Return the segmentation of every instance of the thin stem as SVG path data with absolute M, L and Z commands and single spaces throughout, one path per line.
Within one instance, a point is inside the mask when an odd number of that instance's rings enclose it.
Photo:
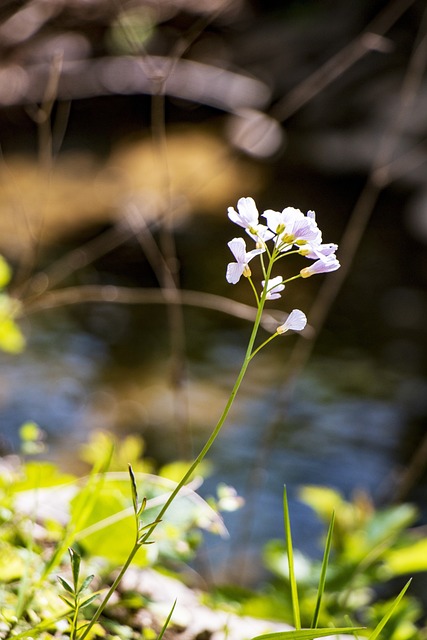
M 297 279 L 302 277 L 301 274 L 297 274 L 297 275 L 291 277 L 284 280 L 283 281 L 282 283 L 285 284 L 289 282 Z
M 276 332 L 268 338 L 260 345 L 254 350 L 250 357 L 250 360 L 264 347 L 271 341 L 279 335 L 277 332 Z
M 266 287 L 264 287 L 258 306 L 257 312 L 254 324 L 248 344 L 244 360 L 230 395 L 222 413 L 216 425 L 204 446 L 188 470 L 172 492 L 160 511 L 157 517 L 158 521 L 162 519 L 165 513 L 181 489 L 186 483 L 207 454 L 218 436 L 230 410 L 253 355 L 253 349 L 256 337 L 260 324 L 267 293 Z M 141 540 L 143 544 L 148 540 L 157 526 L 158 522 L 155 522 L 148 530 Z M 266 280 L 270 279 L 269 278 L 274 261 L 271 258 L 266 273 Z
M 115 591 L 123 576 L 129 567 L 134 557 L 142 545 L 137 539 L 125 563 L 99 606 L 94 615 L 86 627 L 79 640 L 83 640 L 88 634 L 94 625 L 98 620 L 102 613 L 109 600 Z M 138 529 L 137 531 L 137 537 L 138 535 Z
M 244 360 L 230 395 L 221 415 L 215 427 L 202 449 L 180 481 L 173 490 L 161 509 L 154 523 L 149 527 L 144 535 L 140 538 L 139 519 L 136 523 L 137 533 L 136 541 L 126 561 L 91 620 L 78 640 L 84 640 L 93 626 L 98 620 L 112 594 L 113 594 L 140 547 L 147 542 L 181 489 L 186 483 L 205 457 L 215 441 L 223 426 L 242 382 L 249 364 L 252 358 L 259 349 L 253 350 L 255 341 L 260 324 L 263 310 L 267 295 L 267 287 L 264 286 L 261 297 L 259 301 L 255 320 L 246 351 Z M 266 272 L 266 283 L 270 276 L 274 261 L 273 256 L 270 259 Z M 249 279 L 254 289 L 254 286 L 249 277 Z
M 251 286 L 254 293 L 257 305 L 258 306 L 260 301 L 259 298 L 259 296 L 254 285 L 251 277 L 249 277 L 247 278 Z
M 290 255 L 297 254 L 301 255 L 300 250 L 301 252 L 301 247 L 297 248 L 299 249 L 290 250 L 285 252 L 279 250 L 278 248 L 277 253 L 278 254 L 275 258 L 275 262 L 276 261 Z

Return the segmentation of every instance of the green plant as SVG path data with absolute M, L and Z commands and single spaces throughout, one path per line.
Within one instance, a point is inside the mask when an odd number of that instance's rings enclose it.
M 267 543 L 264 554 L 266 565 L 275 577 L 263 595 L 257 594 L 245 599 L 242 610 L 245 614 L 251 611 L 263 617 L 274 616 L 288 621 L 292 616 L 304 627 L 326 626 L 332 621 L 340 627 L 350 619 L 370 629 L 372 634 L 384 616 L 388 615 L 387 638 L 410 640 L 421 636 L 414 622 L 420 617 L 420 608 L 415 599 L 403 595 L 397 600 L 391 598 L 376 602 L 376 587 L 400 576 L 405 576 L 414 571 L 415 563 L 401 564 L 397 570 L 396 557 L 412 558 L 420 542 L 416 532 L 412 532 L 407 529 L 416 519 L 416 510 L 410 505 L 400 505 L 376 510 L 366 495 L 358 493 L 352 502 L 346 501 L 337 491 L 323 487 L 304 487 L 300 493 L 302 501 L 312 507 L 327 528 L 323 559 L 314 559 L 289 545 L 289 515 L 286 516 L 287 528 L 286 540 L 273 540 Z M 421 551 L 417 571 L 425 570 L 425 557 Z M 291 603 L 299 608 L 297 615 L 292 612 Z M 296 582 L 298 582 L 298 598 L 296 598 Z
M 63 476 L 53 464 L 28 462 L 6 474 L 1 481 L 0 500 L 4 508 L 0 539 L 7 547 L 11 557 L 0 617 L 2 638 L 51 637 L 61 630 L 61 623 L 67 622 L 67 638 L 80 640 L 104 633 L 104 615 L 111 599 L 131 563 L 136 561 L 143 566 L 165 558 L 172 551 L 160 534 L 176 517 L 179 524 L 180 548 L 196 527 L 200 504 L 197 498 L 190 500 L 189 518 L 183 518 L 183 501 L 193 494 L 186 486 L 201 465 L 222 430 L 250 363 L 260 350 L 274 339 L 290 331 L 302 331 L 308 322 L 304 313 L 296 308 L 272 329 L 271 335 L 262 341 L 257 340 L 267 300 L 278 299 L 287 284 L 297 279 L 337 270 L 340 265 L 335 255 L 337 244 L 324 244 L 312 210 L 305 215 L 298 209 L 287 207 L 281 212 L 267 210 L 264 214 L 266 225 L 259 222 L 259 213 L 252 198 L 240 198 L 237 212 L 230 206 L 228 213 L 231 220 L 244 229 L 255 244 L 255 248 L 247 252 L 244 238 L 235 238 L 228 243 L 235 260 L 227 265 L 226 280 L 235 285 L 242 276 L 247 278 L 254 295 L 256 306 L 255 319 L 241 367 L 221 415 L 198 455 L 183 470 L 178 482 L 167 481 L 142 470 L 137 473 L 129 463 L 130 489 L 128 476 L 119 471 L 108 471 L 124 459 L 104 436 L 98 434 L 99 452 L 94 456 L 94 447 L 86 447 L 85 456 L 93 465 L 86 479 Z M 330 607 L 330 589 L 337 577 L 332 570 L 332 582 L 326 582 L 326 568 L 335 549 L 332 533 L 334 520 L 330 524 L 322 563 L 312 573 L 317 577 L 314 595 L 298 579 L 292 541 L 287 497 L 285 491 L 284 501 L 285 523 L 285 547 L 291 610 L 295 631 L 259 636 L 257 640 L 308 640 L 330 635 L 332 626 L 335 633 L 355 633 L 359 629 L 342 621 L 341 611 Z M 92 594 L 89 589 L 96 573 L 87 570 L 88 578 L 79 579 L 82 559 L 88 564 L 100 556 L 109 562 L 107 577 Z M 273 276 L 273 269 L 277 263 L 294 253 L 314 261 L 289 277 Z M 341 583 L 342 612 L 352 613 L 351 596 L 358 586 L 356 576 L 362 574 L 360 558 L 348 574 L 355 578 L 348 587 Z M 385 612 L 370 635 L 374 640 L 397 609 L 404 595 L 404 590 Z M 22 432 L 27 444 L 36 445 L 41 435 L 36 425 L 27 424 Z M 263 278 L 259 292 L 253 281 L 249 263 L 258 256 Z M 364 561 L 363 571 L 367 571 L 379 556 L 386 541 L 381 535 L 372 550 L 373 563 Z M 55 582 L 53 576 L 63 569 L 67 550 L 71 564 L 71 580 L 60 575 Z M 52 507 L 59 496 L 62 519 L 48 510 L 44 514 L 41 507 Z M 203 502 L 204 516 L 209 510 L 210 520 L 218 522 L 218 515 Z M 273 558 L 281 550 L 271 547 L 266 552 Z M 161 638 L 172 615 L 173 605 L 160 634 Z M 7 317 L 14 327 L 15 315 L 10 309 Z M 36 540 L 35 527 L 42 527 L 43 534 Z M 342 516 L 337 515 L 336 522 L 339 530 Z M 62 601 L 67 608 L 61 610 L 57 601 Z M 58 581 L 64 593 L 57 594 Z M 311 619 L 306 622 L 308 608 Z

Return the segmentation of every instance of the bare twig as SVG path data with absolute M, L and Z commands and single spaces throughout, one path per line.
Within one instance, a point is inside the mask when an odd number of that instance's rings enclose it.
M 174 295 L 175 289 L 161 289 L 121 287 L 112 285 L 85 285 L 48 291 L 36 297 L 22 301 L 22 315 L 26 316 L 49 309 L 83 303 L 92 302 L 128 304 L 173 304 L 197 307 L 216 311 L 252 322 L 256 316 L 256 308 L 221 296 L 203 292 L 181 289 L 179 300 Z M 280 310 L 270 310 L 268 313 L 264 312 L 261 325 L 267 332 L 272 333 L 276 330 L 277 326 L 285 321 L 288 314 Z M 310 335 L 310 326 L 305 330 L 304 335 Z
M 330 84 L 344 73 L 359 60 L 367 54 L 371 52 L 376 41 L 380 41 L 381 37 L 390 29 L 408 8 L 413 4 L 415 0 L 396 0 L 386 5 L 383 11 L 378 14 L 355 39 L 331 58 L 278 102 L 274 106 L 270 111 L 271 116 L 282 121 L 287 119 L 321 92 Z

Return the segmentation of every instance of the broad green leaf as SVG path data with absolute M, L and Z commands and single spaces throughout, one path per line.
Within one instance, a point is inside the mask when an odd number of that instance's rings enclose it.
M 60 471 L 56 465 L 50 462 L 30 461 L 23 466 L 23 469 L 25 476 L 24 480 L 16 482 L 14 485 L 14 491 L 23 491 L 57 486 L 66 484 L 75 479 L 75 477 L 69 474 L 65 474 Z
M 5 541 L 0 541 L 0 583 L 6 583 L 21 578 L 24 574 L 26 565 L 22 556 L 16 547 Z
M 330 521 L 332 512 L 339 512 L 343 506 L 344 500 L 338 491 L 328 487 L 324 487 L 307 485 L 301 488 L 299 492 L 299 496 L 302 501 L 309 506 L 324 520 Z
M 413 505 L 408 504 L 404 504 L 380 510 L 374 513 L 366 527 L 367 535 L 367 542 L 371 547 L 386 541 L 390 541 L 390 545 L 393 540 L 392 536 L 401 532 L 408 528 L 415 520 L 417 516 L 417 510 Z
M 409 574 L 422 571 L 427 571 L 427 538 L 423 538 L 411 544 L 410 546 L 389 551 L 385 557 L 386 563 L 388 567 L 394 575 Z

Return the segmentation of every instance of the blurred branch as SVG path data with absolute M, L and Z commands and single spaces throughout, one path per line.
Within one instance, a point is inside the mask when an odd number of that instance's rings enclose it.
M 174 397 L 174 418 L 177 429 L 177 445 L 181 457 L 188 459 L 192 457 L 192 451 L 189 412 L 189 402 L 186 391 L 186 355 L 185 324 L 181 298 L 179 264 L 174 235 L 172 189 L 166 132 L 165 95 L 167 91 L 167 85 L 186 51 L 218 13 L 217 11 L 204 16 L 196 21 L 187 33 L 178 38 L 174 47 L 168 58 L 170 62 L 161 71 L 146 53 L 145 47 L 139 43 L 131 23 L 123 25 L 124 35 L 134 53 L 144 53 L 139 58 L 141 69 L 151 81 L 151 132 L 162 178 L 165 204 L 163 223 L 160 228 L 160 249 L 139 211 L 133 206 L 134 216 L 128 215 L 128 222 L 133 227 L 135 235 L 148 259 L 169 302 L 167 308 L 170 348 L 170 382 Z
M 361 34 L 319 68 L 282 99 L 276 103 L 270 111 L 271 116 L 281 121 L 286 120 L 323 90 L 358 61 L 373 50 L 382 49 L 382 37 L 416 0 L 396 0 L 387 4 L 384 10 L 379 13 L 366 27 Z
M 162 80 L 164 92 L 168 95 L 230 111 L 243 107 L 261 108 L 267 104 L 270 97 L 270 91 L 265 83 L 249 76 L 232 72 L 212 65 L 186 60 L 177 60 L 164 56 L 146 56 L 145 61 L 149 66 L 142 66 L 139 58 L 128 56 L 118 56 L 76 61 L 64 61 L 57 88 L 57 99 L 62 100 L 70 100 L 117 94 L 128 95 L 141 93 L 151 95 L 158 90 L 153 82 L 152 69 Z M 47 86 L 51 65 L 39 63 L 23 67 L 16 64 L 3 65 L 0 69 L 0 106 L 8 106 L 12 104 L 32 104 L 42 102 L 44 91 L 42 87 Z
M 62 256 L 43 270 L 34 274 L 25 284 L 27 295 L 32 299 L 37 296 L 44 295 L 46 291 L 80 269 L 85 267 L 130 239 L 134 235 L 134 231 L 128 226 L 124 225 L 116 225 L 88 242 Z M 14 296 L 18 295 L 19 291 L 14 290 Z
M 121 287 L 112 285 L 87 285 L 67 288 L 46 292 L 36 298 L 21 301 L 22 309 L 21 315 L 27 316 L 48 309 L 90 302 L 95 302 L 129 304 L 176 304 L 213 310 L 245 320 L 253 322 L 256 316 L 256 308 L 224 297 L 213 294 L 183 289 L 179 290 L 179 299 L 175 297 L 176 289 L 161 289 Z M 285 321 L 288 314 L 279 310 L 272 310 L 264 313 L 261 324 L 267 332 L 273 333 L 279 324 Z
M 27 111 L 32 119 L 37 125 L 39 138 L 39 159 L 41 166 L 44 170 L 50 170 L 52 165 L 53 153 L 53 149 L 51 125 L 51 117 L 54 104 L 58 94 L 58 88 L 63 62 L 63 57 L 61 53 L 58 53 L 53 57 L 51 65 L 49 65 L 49 73 L 46 84 L 40 107 L 35 107 L 31 105 L 27 107 Z

